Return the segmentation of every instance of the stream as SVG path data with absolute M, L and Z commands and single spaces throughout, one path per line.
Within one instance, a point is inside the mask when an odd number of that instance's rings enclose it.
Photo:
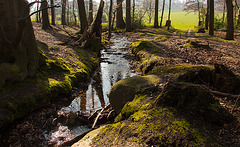
M 128 48 L 129 42 L 127 37 L 114 35 L 111 40 L 114 44 L 111 44 L 110 48 L 101 50 L 101 55 L 100 64 L 98 68 L 94 73 L 90 80 L 87 90 L 80 91 L 68 107 L 64 107 L 57 111 L 58 116 L 64 115 L 70 117 L 68 116 L 76 117 L 75 114 L 80 114 L 87 117 L 92 112 L 100 108 L 102 108 L 109 104 L 108 94 L 112 86 L 119 80 L 137 75 L 131 68 L 128 57 L 127 57 L 129 53 Z M 45 139 L 49 144 L 53 145 L 57 145 L 61 144 L 66 141 L 70 140 L 82 133 L 90 129 L 91 128 L 87 124 L 77 123 L 73 122 L 72 124 L 69 119 L 68 122 L 54 118 L 55 129 L 44 130 L 44 135 Z

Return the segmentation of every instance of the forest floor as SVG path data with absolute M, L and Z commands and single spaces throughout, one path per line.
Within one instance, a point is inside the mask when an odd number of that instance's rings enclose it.
M 213 65 L 216 63 L 226 65 L 230 69 L 237 74 L 240 74 L 240 32 L 235 32 L 235 41 L 228 41 L 223 39 L 226 32 L 216 31 L 214 36 L 209 36 L 206 34 L 188 34 L 188 36 L 184 33 L 180 34 L 173 31 L 169 32 L 164 29 L 148 28 L 144 28 L 140 29 L 136 29 L 134 32 L 128 32 L 124 34 L 133 40 L 140 39 L 148 39 L 157 46 L 164 46 L 164 53 L 161 55 L 167 58 L 178 58 L 179 60 L 173 64 L 184 63 L 198 65 Z M 40 144 L 44 142 L 43 132 L 48 123 L 53 121 L 52 115 L 57 109 L 61 108 L 61 104 L 51 104 L 40 111 L 36 111 L 31 115 L 25 118 L 11 130 L 10 137 L 4 140 L 13 146 L 26 146 Z M 53 30 L 49 30 L 45 31 L 41 29 L 41 24 L 33 22 L 33 26 L 35 34 L 36 40 L 38 40 L 38 44 L 43 50 L 48 59 L 54 59 L 63 58 L 68 62 L 74 64 L 71 60 L 68 60 L 67 56 L 76 56 L 70 52 L 72 49 L 67 44 L 71 44 L 72 38 L 65 32 L 68 32 L 72 35 L 79 31 L 79 27 L 73 27 L 65 26 L 65 28 L 59 25 L 53 27 Z M 227 98 L 222 98 L 218 97 L 220 104 L 230 111 L 237 119 L 235 124 L 231 126 L 227 124 L 220 130 L 219 135 L 229 139 L 225 140 L 228 145 L 232 142 L 240 142 L 240 111 L 239 102 L 234 101 Z M 196 42 L 198 47 L 185 48 L 184 45 L 188 44 L 189 40 L 192 42 Z M 137 68 L 140 63 L 137 61 L 132 61 L 132 66 Z M 165 39 L 161 39 L 161 35 L 167 38 Z M 64 100 L 69 101 L 66 97 Z M 38 118 L 42 118 L 40 122 Z
M 184 120 L 186 120 L 201 132 L 207 132 L 208 136 L 203 145 L 200 138 L 194 146 L 204 145 L 214 146 L 240 146 L 240 112 L 239 97 L 234 99 L 225 96 L 221 97 L 214 95 L 214 99 L 218 100 L 221 106 L 237 119 L 230 123 L 226 122 L 221 126 L 217 126 L 214 124 L 209 125 L 207 121 L 202 118 L 207 117 L 198 114 L 188 114 L 193 112 L 193 110 L 177 109 L 177 112 L 170 110 L 166 110 L 167 113 L 173 113 L 175 118 L 171 118 L 171 114 L 165 114 L 161 111 L 159 115 L 154 114 L 156 109 L 160 109 L 165 110 L 165 107 L 141 108 L 147 105 L 154 105 L 161 95 L 158 91 L 163 91 L 166 87 L 164 86 L 163 90 L 157 86 L 157 90 L 149 90 L 145 96 L 140 94 L 134 98 L 134 100 L 125 105 L 122 111 L 115 120 L 115 124 L 108 125 L 103 129 L 100 132 L 93 142 L 93 146 L 160 146 L 184 146 L 191 145 L 192 142 L 191 133 L 187 135 L 179 133 L 183 129 L 184 131 Z M 151 28 L 147 28 L 137 29 L 133 32 L 124 33 L 129 37 L 132 38 L 132 41 L 137 40 L 141 42 L 136 50 L 136 53 L 140 60 L 132 64 L 141 70 L 143 75 L 149 73 L 156 73 L 160 71 L 164 72 L 164 66 L 174 65 L 169 72 L 173 72 L 175 64 L 205 65 L 209 65 L 213 67 L 216 64 L 223 64 L 238 76 L 240 72 L 240 62 L 239 58 L 240 52 L 240 41 L 239 32 L 235 32 L 235 41 L 229 41 L 224 39 L 226 32 L 216 31 L 214 36 L 210 36 L 205 33 L 195 33 L 190 30 L 187 32 L 177 32 L 173 29 L 167 32 L 166 28 L 161 29 Z M 224 121 L 219 114 L 209 119 L 212 121 L 216 118 L 216 119 Z M 224 85 L 216 85 L 225 92 L 229 88 Z M 214 88 L 205 83 L 201 81 L 201 83 L 209 88 Z M 174 93 L 184 95 L 185 91 L 181 93 L 178 90 Z M 239 90 L 236 90 L 232 93 L 239 94 Z M 153 61 L 156 59 L 163 59 L 163 61 Z M 166 82 L 165 85 L 171 85 L 170 82 Z M 210 111 L 205 114 L 210 116 L 211 112 Z M 179 124 L 176 127 L 176 117 Z M 218 144 L 215 144 L 213 140 L 217 140 Z M 194 101 L 198 106 L 199 101 Z M 207 128 L 208 132 L 203 130 Z M 220 75 L 223 79 L 224 75 Z M 140 99 L 142 95 L 144 99 Z M 156 49 L 149 49 L 156 47 Z M 227 82 L 231 81 L 229 78 Z M 154 130 L 150 128 L 153 126 Z M 195 73 L 198 74 L 199 70 Z

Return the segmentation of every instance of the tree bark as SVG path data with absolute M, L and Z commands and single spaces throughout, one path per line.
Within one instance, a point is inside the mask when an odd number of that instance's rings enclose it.
M 158 28 L 159 27 L 158 24 L 158 10 L 159 0 L 155 0 L 155 11 L 154 24 L 154 28 Z
M 233 5 L 232 0 L 226 0 L 227 12 L 227 28 L 226 39 L 229 40 L 234 40 L 234 31 L 233 16 Z
M 209 11 L 210 9 L 209 14 L 209 35 L 212 35 L 210 36 L 214 35 L 214 0 L 209 0 Z
M 93 0 L 89 0 L 89 20 L 88 18 L 89 22 L 89 26 L 93 21 Z
M 51 29 L 51 27 L 49 21 L 48 13 L 47 9 L 44 9 L 42 12 L 42 29 Z M 46 0 L 42 0 L 41 3 L 42 1 L 41 5 L 41 9 L 48 7 L 48 4 Z
M 102 25 L 102 17 L 104 4 L 103 0 L 101 0 L 98 10 L 97 15 L 95 18 L 94 22 L 92 24 L 89 28 L 88 30 L 85 30 L 81 38 L 77 41 L 77 45 L 82 45 L 82 42 L 84 47 L 84 48 L 92 50 L 100 51 L 101 45 L 101 41 Z
M 122 4 L 123 0 L 117 0 L 116 16 L 116 27 L 122 29 L 126 28 L 125 27 L 125 23 L 123 19 L 123 17 Z
M 133 0 L 132 13 L 132 26 L 134 29 L 135 16 L 135 0 Z
M 61 22 L 62 25 L 66 25 L 66 0 L 62 0 L 62 9 Z
M 85 31 L 84 30 L 88 28 L 88 23 L 86 14 L 84 0 L 78 0 L 77 3 L 78 1 L 78 6 L 79 16 L 81 28 L 80 32 L 81 34 Z
M 41 12 L 36 13 L 36 22 L 39 22 L 39 14 Z M 39 3 L 37 3 L 37 12 L 39 10 Z M 36 1 L 39 2 L 39 0 Z
M 52 6 L 51 11 L 51 20 L 52 20 L 51 24 L 54 25 L 55 25 L 55 8 L 53 7 L 54 5 L 54 0 L 51 0 L 51 8 Z
M 211 0 L 207 0 L 207 6 L 206 11 L 205 24 L 205 29 L 208 30 L 209 20 L 209 1 Z
M 131 31 L 132 30 L 131 25 L 131 0 L 126 0 L 126 31 Z
M 171 13 L 171 0 L 169 0 L 169 8 L 168 19 L 166 23 L 166 25 L 168 28 L 167 28 L 169 31 L 169 28 L 171 25 L 170 15 Z
M 112 13 L 112 7 L 113 3 L 112 5 L 113 1 L 114 0 L 110 0 L 109 14 L 109 19 L 108 17 L 109 22 L 108 29 L 108 40 L 112 39 L 111 38 L 111 32 L 112 28 L 111 27 Z
M 162 11 L 160 24 L 160 29 L 162 26 L 163 17 L 165 5 L 165 0 L 163 0 Z
M 75 4 L 75 0 L 73 0 L 73 11 L 74 23 L 75 27 L 77 25 L 77 21 L 75 11 L 75 6 L 74 8 Z
M 20 19 L 26 17 L 29 13 L 27 7 L 27 2 L 24 0 L 0 0 L 0 49 L 1 47 L 0 54 L 0 89 L 4 85 L 5 81 L 9 80 L 14 81 L 22 81 L 25 77 L 29 76 L 33 76 L 38 67 L 39 63 L 39 56 L 38 49 L 35 38 L 30 18 L 28 16 L 25 20 Z M 20 18 L 19 19 L 19 14 L 22 14 Z
M 223 2 L 223 14 L 222 23 L 224 23 L 225 19 L 225 14 L 226 8 L 226 4 L 227 3 Z

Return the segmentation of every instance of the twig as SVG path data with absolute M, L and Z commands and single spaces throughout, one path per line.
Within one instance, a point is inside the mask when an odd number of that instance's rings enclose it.
M 52 6 L 40 9 L 40 10 L 35 11 L 27 16 L 23 17 L 24 18 L 19 18 L 18 22 L 24 21 L 29 17 L 30 17 L 36 13 L 43 11 L 43 10 L 56 7 L 57 8 L 62 6 L 59 5 L 56 5 Z
M 103 111 L 109 107 L 110 107 L 110 104 L 109 104 L 103 108 L 102 109 L 98 114 L 97 117 L 96 117 L 94 122 L 92 126 L 92 129 L 94 129 L 100 116 Z
M 239 99 L 239 95 L 234 95 L 227 93 L 225 93 L 217 91 L 209 90 L 209 92 L 215 95 L 226 97 L 227 97 L 235 99 Z
M 240 97 L 240 95 L 239 95 L 235 102 L 235 103 L 231 111 L 231 114 L 235 108 Z

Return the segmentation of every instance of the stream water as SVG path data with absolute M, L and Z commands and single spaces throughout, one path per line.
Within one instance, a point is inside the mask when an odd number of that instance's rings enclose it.
M 113 35 L 113 38 L 110 40 L 114 43 L 107 49 L 103 49 L 101 52 L 101 60 L 99 68 L 95 72 L 92 77 L 88 86 L 88 89 L 79 93 L 77 97 L 73 100 L 69 106 L 61 108 L 57 113 L 60 114 L 70 115 L 71 112 L 78 113 L 85 115 L 89 115 L 91 111 L 101 108 L 109 104 L 108 94 L 112 86 L 119 80 L 137 75 L 130 67 L 129 60 L 127 57 L 128 53 L 128 46 L 129 42 L 127 37 Z M 90 129 L 87 125 L 79 124 L 70 127 L 61 123 L 60 121 L 55 124 L 57 125 L 55 130 L 45 131 L 44 135 L 46 140 L 47 140 L 51 143 L 56 144 L 60 144 L 65 141 L 69 140 L 82 133 Z

